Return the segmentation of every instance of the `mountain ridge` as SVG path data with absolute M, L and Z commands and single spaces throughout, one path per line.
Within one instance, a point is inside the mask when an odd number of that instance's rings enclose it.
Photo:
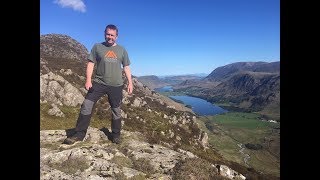
M 219 67 L 213 70 L 205 79 L 209 80 L 210 81 L 220 81 L 229 77 L 235 74 L 236 73 L 244 71 L 251 72 L 256 72 L 275 73 L 279 73 L 280 71 L 280 63 L 279 61 L 273 62 L 267 62 L 259 61 L 257 62 L 239 62 L 231 63 L 227 65 Z
M 224 108 L 239 108 L 249 112 L 257 111 L 265 115 L 280 121 L 280 61 L 275 62 L 238 62 L 229 64 L 225 66 L 219 67 L 214 70 L 206 77 L 200 80 L 186 81 L 173 86 L 174 91 L 186 93 L 188 95 L 202 98 L 212 103 L 226 103 L 230 104 Z

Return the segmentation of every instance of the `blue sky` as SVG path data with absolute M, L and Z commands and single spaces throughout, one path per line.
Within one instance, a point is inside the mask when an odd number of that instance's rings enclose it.
M 127 49 L 131 63 L 130 67 L 133 75 L 137 76 L 148 75 L 176 75 L 212 72 L 215 68 L 236 62 L 253 61 L 264 61 L 269 62 L 280 61 L 280 0 L 40 0 L 40 35 L 54 33 L 68 35 L 84 45 L 90 51 L 94 43 L 104 41 L 104 29 L 107 24 L 116 24 L 119 29 L 118 43 Z

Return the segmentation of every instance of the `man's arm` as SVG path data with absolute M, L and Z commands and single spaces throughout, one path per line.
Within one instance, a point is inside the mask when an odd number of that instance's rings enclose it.
M 123 68 L 127 79 L 128 81 L 128 85 L 127 90 L 129 94 L 131 94 L 133 90 L 133 87 L 131 75 L 131 71 L 129 66 L 124 66 L 124 68 Z
M 88 91 L 92 86 L 92 76 L 94 67 L 94 63 L 92 61 L 88 61 L 87 65 L 86 74 L 86 80 L 85 87 Z

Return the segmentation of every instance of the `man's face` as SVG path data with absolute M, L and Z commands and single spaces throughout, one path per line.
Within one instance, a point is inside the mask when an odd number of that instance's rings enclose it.
M 116 30 L 111 29 L 107 28 L 105 32 L 105 39 L 107 44 L 111 46 L 114 44 L 117 38 L 117 34 Z

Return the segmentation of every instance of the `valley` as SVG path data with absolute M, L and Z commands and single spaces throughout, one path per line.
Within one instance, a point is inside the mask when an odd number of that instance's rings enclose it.
M 212 116 L 201 116 L 198 120 L 201 129 L 208 132 L 209 142 L 217 151 L 223 155 L 223 157 L 231 161 L 235 161 L 248 167 L 252 167 L 259 171 L 280 176 L 280 123 L 277 123 L 259 120 L 260 115 L 253 113 L 248 113 L 230 112 L 228 113 Z
M 249 112 L 244 109 L 232 107 L 227 103 L 222 103 L 220 104 L 214 104 L 220 107 L 222 107 L 229 110 L 226 112 L 219 113 L 212 115 L 208 115 L 198 114 L 197 122 L 199 125 L 200 129 L 208 133 L 208 141 L 212 148 L 216 150 L 225 158 L 230 161 L 234 161 L 243 165 L 249 168 L 253 168 L 263 173 L 269 173 L 280 177 L 280 123 L 273 120 L 263 114 L 255 112 Z M 185 94 L 169 90 L 168 91 L 158 92 L 169 97 L 180 95 L 182 97 L 189 97 Z M 198 108 L 204 107 L 195 103 L 194 105 Z M 189 104 L 184 104 L 187 106 L 192 106 Z

